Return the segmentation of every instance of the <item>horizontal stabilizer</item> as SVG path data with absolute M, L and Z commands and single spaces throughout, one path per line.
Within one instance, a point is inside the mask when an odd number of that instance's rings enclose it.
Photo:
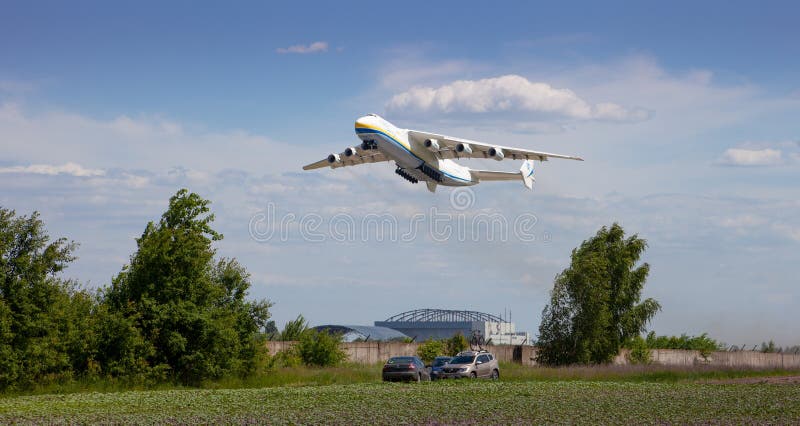
M 484 170 L 470 170 L 473 178 L 481 182 L 486 181 L 505 181 L 522 180 L 524 185 L 531 190 L 535 179 L 533 176 L 534 169 L 532 160 L 526 160 L 522 165 L 519 172 L 508 172 Z

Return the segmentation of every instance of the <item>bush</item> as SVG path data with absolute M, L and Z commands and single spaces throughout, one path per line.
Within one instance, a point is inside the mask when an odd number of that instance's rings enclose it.
M 648 349 L 670 349 L 697 350 L 705 359 L 711 352 L 724 349 L 724 345 L 708 337 L 706 332 L 699 336 L 690 336 L 683 334 L 680 336 L 656 336 L 655 332 L 652 331 L 647 335 L 646 342 Z
M 446 350 L 448 355 L 453 356 L 457 355 L 460 352 L 465 350 L 469 347 L 469 343 L 465 337 L 459 332 L 455 335 L 446 341 Z
M 446 343 L 440 340 L 435 340 L 431 338 L 420 344 L 417 350 L 417 355 L 427 364 L 431 363 L 437 356 L 444 355 L 447 349 L 445 344 Z
M 266 357 L 265 365 L 266 369 L 282 368 L 287 367 L 298 367 L 303 365 L 303 361 L 300 357 L 298 349 L 296 346 L 289 349 L 277 352 L 275 355 Z
M 651 351 L 647 346 L 647 342 L 641 336 L 637 335 L 629 341 L 626 346 L 630 351 L 627 356 L 628 360 L 631 364 L 649 364 L 651 361 Z
M 340 347 L 342 335 L 338 334 L 331 334 L 324 330 L 320 331 L 309 329 L 302 334 L 299 341 L 295 347 L 300 358 L 304 364 L 312 366 L 334 366 L 344 361 L 347 357 L 346 353 Z

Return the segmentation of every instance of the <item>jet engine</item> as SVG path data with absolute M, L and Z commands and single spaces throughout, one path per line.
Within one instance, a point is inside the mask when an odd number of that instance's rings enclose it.
M 330 154 L 327 158 L 328 163 L 339 163 L 341 162 L 341 158 L 339 154 Z
M 455 150 L 459 153 L 471 154 L 473 152 L 469 144 L 463 143 L 459 143 L 458 145 L 457 143 Z
M 504 159 L 504 154 L 502 149 L 497 147 L 491 147 L 488 151 L 488 155 L 498 161 L 500 161 Z
M 353 147 L 349 147 L 344 150 L 344 153 L 346 157 L 350 157 L 358 154 L 355 148 Z
M 435 139 L 426 139 L 424 142 L 424 146 L 430 150 L 436 152 L 440 150 L 440 147 L 437 140 Z

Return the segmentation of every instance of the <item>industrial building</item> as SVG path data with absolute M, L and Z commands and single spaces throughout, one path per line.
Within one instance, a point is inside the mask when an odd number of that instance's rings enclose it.
M 373 325 L 395 330 L 413 338 L 418 342 L 431 338 L 436 339 L 446 339 L 460 333 L 470 340 L 477 339 L 480 344 L 493 344 L 532 345 L 529 333 L 525 332 L 516 332 L 514 323 L 495 315 L 475 311 L 434 309 L 417 309 L 395 315 L 384 321 L 376 321 Z

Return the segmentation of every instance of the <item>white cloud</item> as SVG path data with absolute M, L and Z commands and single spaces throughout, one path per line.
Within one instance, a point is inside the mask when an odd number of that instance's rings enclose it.
M 216 172 L 233 168 L 247 171 L 276 173 L 301 170 L 301 166 L 322 156 L 320 152 L 302 144 L 287 144 L 276 142 L 264 136 L 239 130 L 211 132 L 198 125 L 180 123 L 157 116 L 145 116 L 133 117 L 124 115 L 109 119 L 99 119 L 75 113 L 53 110 L 31 113 L 15 103 L 0 104 L 0 148 L 4 153 L 3 160 L 6 165 L 53 164 L 73 163 L 87 165 L 101 165 L 103 169 L 146 170 L 159 174 L 176 167 L 199 172 Z
M 0 167 L 0 173 L 19 173 L 30 174 L 53 175 L 65 174 L 80 177 L 88 177 L 101 176 L 105 175 L 105 171 L 98 169 L 91 169 L 85 168 L 78 164 L 70 162 L 62 165 L 34 164 L 27 166 L 22 166 Z
M 416 87 L 393 96 L 386 107 L 389 112 L 406 112 L 410 111 L 452 113 L 457 112 L 477 113 L 498 112 L 527 112 L 551 114 L 579 120 L 638 121 L 649 118 L 648 112 L 640 109 L 629 109 L 613 103 L 605 103 L 591 104 L 569 89 L 560 89 L 543 82 L 533 82 L 519 75 L 505 75 L 499 77 L 476 80 L 459 80 L 436 88 L 430 87 Z
M 326 52 L 329 46 L 327 42 L 322 41 L 318 41 L 312 43 L 308 45 L 296 45 L 290 46 L 286 48 L 280 48 L 276 49 L 276 52 L 282 54 L 293 53 L 302 54 L 315 53 Z
M 782 164 L 782 153 L 780 150 L 768 148 L 758 150 L 754 149 L 731 148 L 725 151 L 719 161 L 720 164 L 732 166 L 770 166 Z

